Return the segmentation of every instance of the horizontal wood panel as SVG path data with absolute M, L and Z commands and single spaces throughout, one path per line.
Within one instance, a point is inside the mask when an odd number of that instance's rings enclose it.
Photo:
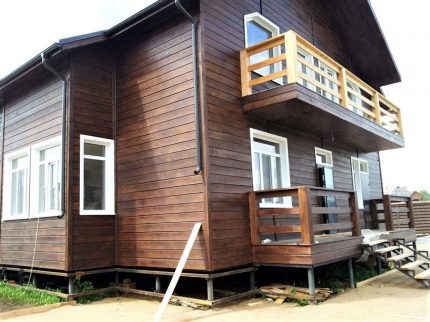
M 65 219 L 60 219 L 56 218 L 40 220 L 37 224 L 37 220 L 23 221 L 14 221 L 2 222 L 1 226 L 0 245 L 0 263 L 4 265 L 31 267 L 33 262 L 34 267 L 45 269 L 56 269 L 65 270 L 65 244 L 66 240 L 65 229 Z M 33 252 L 34 254 L 34 262 L 33 259 Z
M 118 53 L 117 70 L 117 220 L 116 236 L 117 240 L 116 256 L 118 265 L 166 268 L 176 267 L 184 245 L 195 222 L 205 222 L 206 218 L 203 203 L 204 186 L 201 175 L 194 175 L 195 159 L 196 153 L 192 72 L 191 41 L 191 34 L 186 21 L 181 19 L 167 24 L 160 26 L 154 34 L 138 31 L 121 42 L 128 50 Z M 192 254 L 187 264 L 188 269 L 203 269 L 207 267 L 207 242 L 204 237 L 205 227 L 193 249 Z
M 73 93 L 73 123 L 74 127 L 73 150 L 73 199 L 77 201 L 72 203 L 73 211 L 73 216 L 71 232 L 71 247 L 70 251 L 71 269 L 75 270 L 84 269 L 93 269 L 115 265 L 115 218 L 111 216 L 83 216 L 79 214 L 79 189 L 80 179 L 79 175 L 80 143 L 80 134 L 108 138 L 112 138 L 113 128 L 112 108 L 113 104 L 113 63 L 107 48 L 102 46 L 93 47 L 84 51 L 79 52 L 72 56 L 72 76 L 74 80 Z

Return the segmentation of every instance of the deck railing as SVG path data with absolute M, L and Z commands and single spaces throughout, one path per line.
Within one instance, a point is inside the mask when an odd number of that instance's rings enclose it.
M 411 198 L 407 197 L 384 195 L 382 199 L 376 199 L 371 201 L 372 228 L 377 229 L 381 229 L 380 224 L 384 224 L 387 231 L 392 231 L 396 229 L 409 228 L 415 228 L 415 224 L 413 202 Z
M 279 85 L 294 83 L 298 83 L 311 90 L 366 118 L 381 126 L 391 132 L 403 137 L 402 123 L 400 109 L 381 94 L 323 52 L 291 30 L 280 35 L 241 50 L 241 64 L 242 96 L 251 95 L 256 90 L 256 86 Z
M 360 223 L 360 217 L 357 202 L 356 193 L 353 191 L 347 191 L 314 187 L 293 187 L 271 190 L 257 191 L 249 193 L 250 228 L 251 232 L 251 241 L 253 245 L 260 245 L 266 236 L 272 236 L 277 240 L 300 239 L 300 244 L 314 244 L 314 235 L 326 231 L 334 231 L 351 232 L 353 236 L 361 236 Z M 285 207 L 278 207 L 274 208 L 267 205 L 268 198 L 276 198 L 285 202 Z M 321 217 L 325 214 L 337 214 L 337 222 L 327 223 L 323 223 Z M 321 198 L 335 198 L 335 207 L 325 207 L 320 205 Z

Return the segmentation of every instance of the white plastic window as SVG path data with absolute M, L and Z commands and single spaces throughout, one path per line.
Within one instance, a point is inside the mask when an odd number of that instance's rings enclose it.
M 316 163 L 319 165 L 331 167 L 333 166 L 333 162 L 332 153 L 331 151 L 315 147 L 315 153 Z
M 38 217 L 59 216 L 61 209 L 62 177 L 62 160 L 61 137 L 57 137 L 33 146 L 32 147 L 32 166 L 31 170 L 32 174 L 31 187 L 32 194 L 31 201 L 31 208 L 30 217 Z
M 251 142 L 252 158 L 253 180 L 254 191 L 290 187 L 290 181 L 288 157 L 288 150 L 287 139 L 282 137 L 253 129 L 251 129 Z M 265 198 L 260 206 L 270 207 L 275 206 L 283 207 L 291 204 L 290 198 Z
M 113 140 L 81 135 L 80 144 L 80 215 L 114 215 L 115 211 L 114 206 L 115 195 L 114 190 L 114 142 Z
M 9 154 L 5 156 L 4 179 L 3 206 L 3 213 L 2 220 L 21 219 L 28 218 L 29 202 L 29 192 L 30 152 L 28 148 L 27 148 Z

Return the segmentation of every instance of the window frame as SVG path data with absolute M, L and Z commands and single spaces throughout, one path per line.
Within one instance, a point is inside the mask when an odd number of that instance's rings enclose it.
M 326 167 L 330 167 L 333 168 L 333 160 L 332 151 L 324 149 L 317 147 L 315 147 L 315 160 L 317 165 L 321 165 Z M 329 163 L 322 162 L 318 162 L 317 156 L 318 154 L 326 156 L 326 159 L 330 161 Z
M 114 160 L 115 152 L 115 140 L 86 135 L 80 135 L 80 187 L 79 191 L 80 195 L 79 202 L 80 215 L 115 215 L 115 158 Z M 97 160 L 105 160 L 104 178 L 105 186 L 105 210 L 97 210 L 93 209 L 89 210 L 84 209 L 84 158 L 85 160 L 84 147 L 85 142 L 86 143 L 105 146 L 105 156 L 101 157 L 91 156 L 90 159 Z
M 280 30 L 279 26 L 274 23 L 264 16 L 257 12 L 255 12 L 248 14 L 244 15 L 244 25 L 245 45 L 245 49 L 253 45 L 249 45 L 248 32 L 248 22 L 252 21 L 262 27 L 268 31 L 272 33 L 272 38 L 277 36 L 280 34 Z M 274 72 L 278 72 L 282 70 L 282 61 L 277 63 L 273 64 L 274 68 Z M 281 54 L 281 50 L 280 46 L 273 47 L 273 57 L 277 56 Z M 279 78 L 272 81 L 275 82 L 279 84 L 279 85 L 283 85 L 283 78 Z M 265 76 L 269 74 L 265 74 L 255 71 L 253 71 L 261 76 Z M 266 67 L 270 68 L 270 64 Z
M 29 218 L 38 218 L 53 217 L 61 215 L 63 209 L 61 209 L 61 194 L 64 193 L 62 189 L 64 188 L 62 173 L 62 169 L 64 165 L 62 152 L 59 157 L 60 165 L 57 170 L 60 174 L 60 202 L 58 210 L 50 211 L 46 211 L 42 213 L 39 212 L 39 167 L 41 162 L 39 160 L 40 152 L 60 145 L 60 150 L 63 143 L 61 136 L 55 137 L 31 146 L 31 191 L 30 206 L 32 211 L 30 211 Z
M 16 220 L 29 219 L 30 201 L 29 199 L 30 195 L 30 178 L 31 174 L 30 163 L 31 155 L 30 146 L 13 152 L 9 153 L 4 156 L 3 187 L 8 187 L 3 189 L 2 206 L 2 221 Z M 12 216 L 11 212 L 12 208 L 12 203 L 11 199 L 12 195 L 11 187 L 12 181 L 12 161 L 23 157 L 27 157 L 27 169 L 26 192 L 25 199 L 26 201 L 24 214 L 16 216 Z
M 287 138 L 276 135 L 262 131 L 256 129 L 250 128 L 251 153 L 251 157 L 253 186 L 253 190 L 257 192 L 256 187 L 255 179 L 256 175 L 255 170 L 254 151 L 255 153 L 254 142 L 254 138 L 256 138 L 274 143 L 279 144 L 280 152 L 279 154 L 280 158 L 281 181 L 282 180 L 280 187 L 283 188 L 287 188 L 291 187 L 290 176 L 289 162 L 288 151 L 288 140 Z M 281 204 L 265 202 L 260 202 L 260 207 L 265 208 L 288 208 L 292 207 L 292 202 L 291 197 L 284 197 Z

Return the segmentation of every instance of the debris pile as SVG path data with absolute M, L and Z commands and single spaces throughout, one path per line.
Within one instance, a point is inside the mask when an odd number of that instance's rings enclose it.
M 276 304 L 282 304 L 287 298 L 290 299 L 304 300 L 315 301 L 321 302 L 326 300 L 333 292 L 328 288 L 315 288 L 315 298 L 309 294 L 308 288 L 303 288 L 290 285 L 280 284 L 272 284 L 272 285 L 259 288 L 259 293 L 267 297 L 274 299 Z

